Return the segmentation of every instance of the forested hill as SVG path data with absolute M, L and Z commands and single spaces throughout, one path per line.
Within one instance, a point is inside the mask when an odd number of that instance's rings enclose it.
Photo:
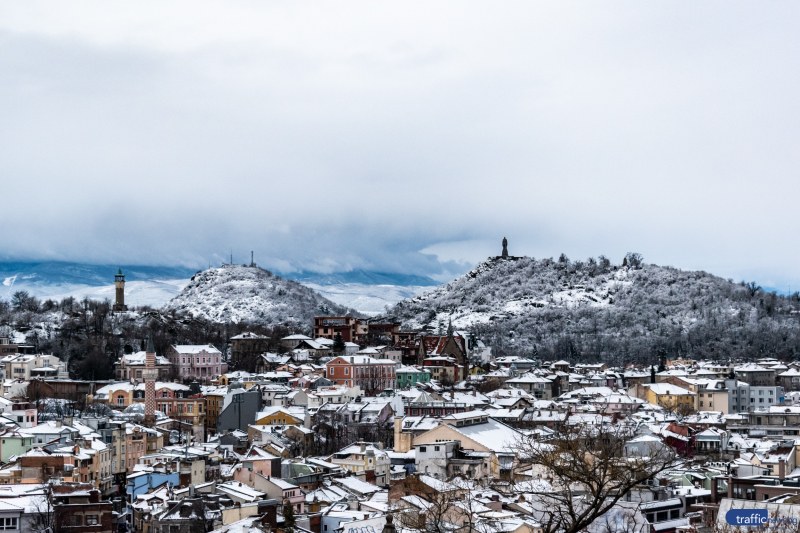
M 528 258 L 490 258 L 470 272 L 448 284 L 397 304 L 387 312 L 389 316 L 412 328 L 427 327 L 443 331 L 450 320 L 455 328 L 471 331 L 494 346 L 496 355 L 535 355 L 541 358 L 565 358 L 570 360 L 653 363 L 662 357 L 690 356 L 715 359 L 747 359 L 766 356 L 793 357 L 800 355 L 800 299 L 796 293 L 789 298 L 764 291 L 754 284 L 735 283 L 704 272 L 693 272 L 643 263 L 636 253 L 621 266 L 612 265 L 606 258 L 572 261 L 562 255 L 558 260 Z
M 256 323 L 269 326 L 286 325 L 307 328 L 313 323 L 313 316 L 323 314 L 341 315 L 352 311 L 325 298 L 311 289 L 296 282 L 279 277 L 264 269 L 254 266 L 227 265 L 219 268 L 211 268 L 196 274 L 182 292 L 167 303 L 165 309 L 185 313 L 197 318 L 216 323 Z

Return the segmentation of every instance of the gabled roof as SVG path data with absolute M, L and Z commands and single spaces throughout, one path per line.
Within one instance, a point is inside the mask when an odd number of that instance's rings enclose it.
M 245 460 L 262 459 L 272 460 L 273 459 L 277 459 L 277 457 L 267 452 L 261 448 L 253 444 L 245 454 L 241 455 L 241 459 Z
M 343 478 L 334 478 L 332 482 L 340 486 L 349 492 L 359 495 L 366 495 L 381 491 L 382 489 L 373 484 L 362 481 L 354 477 L 347 477 Z
M 282 341 L 294 341 L 313 340 L 311 337 L 301 334 L 294 334 L 281 338 Z
M 508 426 L 493 418 L 488 417 L 485 422 L 463 425 L 459 427 L 457 424 L 446 424 L 451 430 L 470 439 L 495 453 L 514 453 L 515 448 L 522 438 L 522 433 Z M 467 414 L 475 415 L 475 412 L 450 415 L 444 418 L 465 419 Z M 425 439 L 426 432 L 416 437 L 421 444 Z M 429 431 L 437 431 L 438 428 Z
M 444 352 L 448 341 L 452 338 L 461 353 L 449 355 L 465 355 L 465 339 L 459 335 L 448 336 L 446 335 L 436 335 L 434 336 L 423 336 L 422 339 L 423 347 L 427 355 L 442 355 Z

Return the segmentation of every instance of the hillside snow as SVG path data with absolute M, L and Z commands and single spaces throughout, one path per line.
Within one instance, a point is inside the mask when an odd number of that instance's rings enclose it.
M 441 330 L 451 322 L 455 328 L 469 330 L 493 345 L 498 353 L 537 355 L 548 357 L 613 361 L 618 363 L 657 360 L 662 356 L 698 356 L 714 358 L 791 357 L 800 355 L 800 304 L 797 297 L 781 297 L 752 286 L 734 283 L 704 272 L 689 272 L 670 267 L 643 264 L 638 268 L 615 266 L 605 259 L 573 262 L 563 256 L 559 261 L 521 257 L 508 259 L 491 258 L 456 280 L 395 305 L 387 314 L 407 327 Z
M 184 289 L 167 303 L 163 309 L 188 314 L 194 317 L 218 323 L 231 322 L 235 323 L 254 322 L 273 325 L 282 324 L 298 324 L 305 328 L 313 323 L 313 317 L 322 314 L 345 314 L 347 309 L 325 298 L 309 288 L 297 282 L 281 278 L 262 268 L 251 266 L 227 265 L 219 268 L 211 268 L 194 275 Z

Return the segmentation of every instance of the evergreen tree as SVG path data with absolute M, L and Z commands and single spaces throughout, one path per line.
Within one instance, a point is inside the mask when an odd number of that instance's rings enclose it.
M 295 520 L 293 506 L 287 498 L 284 501 L 282 514 L 284 519 L 284 532 L 290 532 L 294 530 L 295 524 Z
M 345 343 L 342 338 L 341 333 L 337 332 L 334 338 L 334 343 L 333 341 L 332 349 L 335 354 L 343 354 L 346 348 Z

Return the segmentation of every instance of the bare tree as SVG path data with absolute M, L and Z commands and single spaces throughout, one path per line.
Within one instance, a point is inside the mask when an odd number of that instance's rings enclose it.
M 546 482 L 533 494 L 536 498 L 535 506 L 538 510 L 536 517 L 545 533 L 575 533 L 583 531 L 611 510 L 633 488 L 648 481 L 661 472 L 676 465 L 677 457 L 674 451 L 666 446 L 655 446 L 646 453 L 629 456 L 625 455 L 625 444 L 633 435 L 626 424 L 570 425 L 565 421 L 556 428 L 556 437 L 544 443 L 538 442 L 532 437 L 527 437 L 518 444 L 518 455 L 521 461 L 535 465 Z
M 398 523 L 404 529 L 420 532 L 443 533 L 489 533 L 500 530 L 500 526 L 495 519 L 484 516 L 489 510 L 478 500 L 479 490 L 470 480 L 457 477 L 448 481 L 432 480 L 433 485 L 426 485 L 420 482 L 412 485 L 422 486 L 423 490 L 411 491 L 416 497 L 413 504 L 402 502 L 395 502 L 395 509 L 401 511 L 396 515 Z
M 693 405 L 686 402 L 681 402 L 677 400 L 670 400 L 659 398 L 658 405 L 664 409 L 669 414 L 675 417 L 676 420 L 680 422 L 687 417 L 697 412 Z
M 56 532 L 54 510 L 52 500 L 52 486 L 48 483 L 42 484 L 42 492 L 31 497 L 30 506 L 32 511 L 29 515 L 25 527 L 20 529 L 29 531 L 33 533 L 51 533 Z M 45 477 L 45 470 L 43 466 L 42 473 L 42 477 Z

